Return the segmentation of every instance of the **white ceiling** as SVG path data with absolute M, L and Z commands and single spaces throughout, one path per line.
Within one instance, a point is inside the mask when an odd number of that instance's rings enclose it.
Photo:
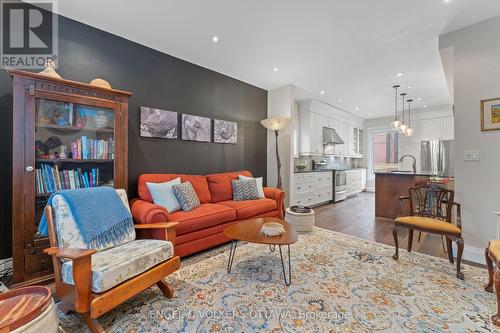
M 438 35 L 496 16 L 500 15 L 500 0 L 380 0 L 177 0 L 124 1 L 120 0 L 66 0 L 58 2 L 61 14 L 166 53 L 266 89 L 292 84 L 310 92 L 312 96 L 364 118 L 375 118 L 393 114 L 393 83 L 400 83 L 412 98 L 422 97 L 422 101 L 415 101 L 414 108 L 451 104 L 438 48 Z M 212 43 L 212 35 L 219 35 L 219 43 Z M 397 72 L 404 72 L 404 77 L 396 78 Z M 405 88 L 409 84 L 414 84 L 412 89 Z

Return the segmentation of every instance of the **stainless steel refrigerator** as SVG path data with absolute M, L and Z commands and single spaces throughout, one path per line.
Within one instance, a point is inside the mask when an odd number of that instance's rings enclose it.
M 445 177 L 454 177 L 454 140 L 442 140 L 438 141 L 421 141 L 421 172 L 430 172 L 438 176 Z

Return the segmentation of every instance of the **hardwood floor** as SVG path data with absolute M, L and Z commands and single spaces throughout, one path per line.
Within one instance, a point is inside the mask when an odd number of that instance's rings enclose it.
M 394 242 L 392 232 L 393 222 L 389 219 L 375 217 L 375 193 L 363 192 L 358 197 L 354 197 L 338 203 L 325 205 L 314 208 L 315 212 L 315 222 L 316 226 L 338 232 L 365 239 L 393 246 Z M 420 242 L 418 242 L 418 237 L 419 233 L 415 231 L 412 249 L 414 251 L 419 252 L 447 259 L 441 239 L 438 235 L 422 233 Z M 408 239 L 408 233 L 406 230 L 399 232 L 399 237 L 400 251 L 406 251 Z

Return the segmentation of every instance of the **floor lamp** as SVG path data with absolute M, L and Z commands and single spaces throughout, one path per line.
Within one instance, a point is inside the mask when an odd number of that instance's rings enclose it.
M 278 137 L 279 131 L 287 127 L 290 122 L 290 118 L 282 117 L 274 117 L 262 120 L 261 123 L 264 127 L 270 130 L 274 131 L 275 135 L 276 143 L 276 149 L 277 171 L 277 188 L 282 189 L 281 167 L 281 163 L 279 154 L 278 143 Z

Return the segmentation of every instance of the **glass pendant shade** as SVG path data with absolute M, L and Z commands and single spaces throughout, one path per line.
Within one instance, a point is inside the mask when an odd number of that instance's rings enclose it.
M 406 133 L 407 128 L 408 128 L 406 124 L 401 124 L 399 128 L 399 133 L 404 134 Z
M 414 101 L 411 99 L 409 99 L 407 100 L 408 104 L 408 127 L 406 128 L 405 135 L 409 137 L 412 136 L 413 136 L 414 131 L 411 127 L 411 103 Z
M 396 120 L 392 122 L 391 123 L 391 128 L 395 130 L 398 130 L 401 124 L 401 121 L 397 120 Z
M 390 124 L 392 129 L 398 131 L 401 124 L 401 122 L 398 118 L 398 95 L 398 88 L 401 86 L 397 85 L 395 85 L 394 84 L 393 89 L 395 89 L 395 116 L 394 121 Z

